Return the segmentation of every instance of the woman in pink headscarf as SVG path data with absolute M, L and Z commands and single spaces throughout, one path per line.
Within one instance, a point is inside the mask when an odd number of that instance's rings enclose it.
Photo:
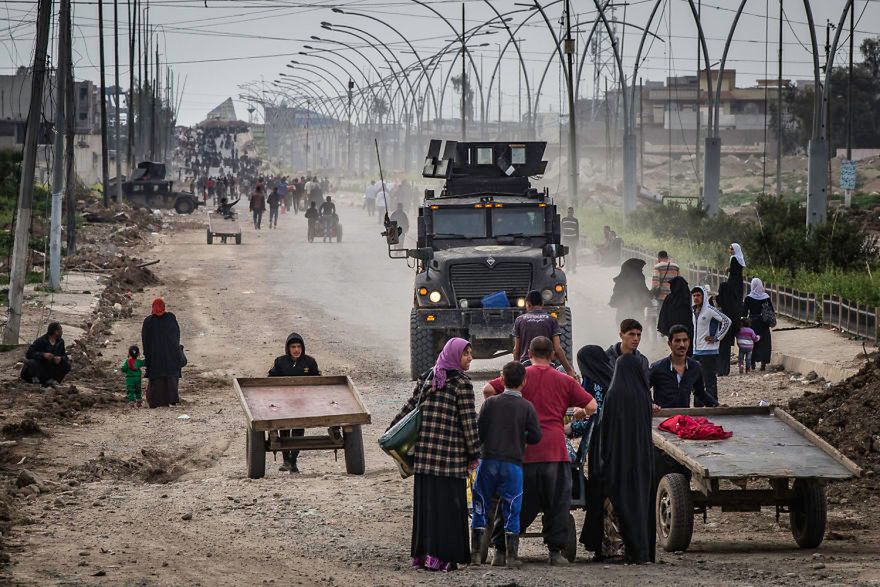
M 468 534 L 466 483 L 468 472 L 476 466 L 479 453 L 479 441 L 473 387 L 466 373 L 472 361 L 472 350 L 469 342 L 460 338 L 453 338 L 446 343 L 433 368 L 418 381 L 413 394 L 396 418 L 391 422 L 392 426 L 421 402 L 422 421 L 418 440 L 413 448 L 414 474 L 413 522 L 411 547 L 412 567 L 451 572 L 459 564 L 467 564 L 471 561 Z

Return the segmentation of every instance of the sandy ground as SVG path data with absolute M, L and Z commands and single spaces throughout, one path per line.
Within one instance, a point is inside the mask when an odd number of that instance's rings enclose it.
M 138 342 L 141 321 L 153 296 L 163 294 L 180 321 L 189 360 L 181 390 L 183 405 L 169 409 L 147 410 L 114 406 L 89 412 L 65 425 L 51 428 L 44 439 L 25 439 L 15 450 L 38 477 L 60 483 L 52 492 L 26 497 L 21 504 L 30 522 L 15 528 L 8 542 L 12 560 L 9 579 L 13 584 L 101 585 L 364 584 L 559 585 L 591 583 L 778 584 L 880 583 L 880 534 L 856 503 L 830 504 L 829 538 L 818 551 L 798 551 L 789 533 L 786 515 L 777 523 L 774 513 L 710 513 L 706 522 L 697 519 L 694 540 L 688 553 L 658 553 L 659 564 L 639 567 L 589 564 L 582 552 L 576 565 L 563 569 L 548 567 L 540 541 L 526 540 L 521 551 L 528 565 L 517 571 L 475 566 L 447 576 L 408 570 L 412 481 L 401 481 L 391 461 L 377 448 L 376 439 L 412 390 L 408 377 L 408 318 L 412 275 L 403 262 L 387 259 L 378 223 L 352 208 L 342 208 L 346 240 L 342 243 L 306 243 L 303 217 L 281 216 L 281 230 L 257 232 L 245 225 L 244 245 L 206 245 L 204 229 L 157 237 L 149 257 L 163 260 L 156 270 L 165 283 L 136 297 L 142 312 L 115 324 L 104 356 L 123 358 L 129 344 Z M 372 413 L 373 424 L 365 428 L 366 474 L 360 477 L 344 475 L 344 463 L 328 451 L 305 453 L 300 459 L 301 475 L 282 474 L 269 459 L 266 478 L 254 481 L 245 478 L 244 416 L 228 380 L 232 376 L 261 376 L 267 371 L 290 331 L 300 332 L 325 373 L 351 375 Z M 608 288 L 584 268 L 571 279 L 576 343 L 610 343 L 614 340 L 613 315 L 606 311 Z M 787 373 L 722 378 L 721 399 L 732 405 L 751 405 L 762 399 L 778 403 L 803 392 L 805 384 L 790 381 Z M 503 360 L 474 362 L 473 378 L 476 390 L 495 373 Z M 575 512 L 579 528 L 584 514 Z

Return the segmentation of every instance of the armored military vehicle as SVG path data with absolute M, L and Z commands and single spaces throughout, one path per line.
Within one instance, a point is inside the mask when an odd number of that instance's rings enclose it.
M 145 161 L 140 163 L 133 171 L 130 180 L 122 182 L 122 190 L 125 197 L 130 203 L 151 208 L 173 208 L 180 214 L 191 214 L 201 203 L 193 193 L 187 192 L 178 192 L 173 190 L 173 180 L 165 180 L 166 166 L 160 163 Z
M 394 222 L 386 222 L 385 235 L 391 258 L 410 258 L 416 272 L 410 321 L 411 377 L 416 378 L 432 366 L 445 341 L 457 335 L 471 341 L 475 358 L 490 358 L 513 352 L 512 328 L 515 318 L 525 311 L 525 298 L 530 290 L 541 291 L 547 311 L 556 316 L 562 330 L 561 343 L 571 358 L 572 332 L 571 310 L 567 306 L 567 279 L 562 267 L 567 249 L 560 244 L 560 218 L 550 193 L 532 187 L 529 177 L 543 174 L 548 163 L 542 160 L 546 142 L 462 142 L 431 140 L 422 177 L 446 180 L 439 193 L 428 188 L 418 212 L 416 248 L 404 248 L 399 241 L 400 231 Z

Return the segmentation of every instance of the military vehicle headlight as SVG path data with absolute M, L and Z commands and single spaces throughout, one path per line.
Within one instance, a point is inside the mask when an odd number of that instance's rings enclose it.
M 422 287 L 418 289 L 418 291 L 419 295 L 424 296 L 428 294 L 428 289 L 424 287 Z
M 459 302 L 459 304 L 462 309 L 466 309 L 469 307 L 468 300 L 466 299 L 461 299 Z
M 429 294 L 429 299 L 432 303 L 436 303 L 440 302 L 442 298 L 442 294 L 440 292 L 435 290 L 436 291 L 431 291 L 430 296 Z
M 554 288 L 555 292 L 557 293 L 561 293 L 565 290 L 565 286 L 562 284 L 556 284 Z
M 525 299 L 523 298 L 518 298 L 516 301 L 516 306 L 519 308 L 524 308 L 525 306 Z
M 549 289 L 544 289 L 541 293 L 542 297 L 544 301 L 550 301 L 553 297 L 553 292 Z

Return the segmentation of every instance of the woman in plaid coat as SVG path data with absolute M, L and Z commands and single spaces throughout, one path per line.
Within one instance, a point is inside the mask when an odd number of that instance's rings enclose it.
M 459 563 L 466 564 L 470 562 L 467 514 L 466 481 L 469 470 L 475 468 L 479 454 L 479 441 L 473 387 L 466 373 L 472 360 L 472 350 L 469 342 L 460 338 L 453 338 L 447 342 L 434 367 L 420 378 L 412 396 L 394 420 L 392 426 L 416 407 L 420 399 L 422 419 L 418 440 L 413 449 L 414 477 L 413 521 L 411 551 L 413 567 L 445 571 L 454 570 Z

